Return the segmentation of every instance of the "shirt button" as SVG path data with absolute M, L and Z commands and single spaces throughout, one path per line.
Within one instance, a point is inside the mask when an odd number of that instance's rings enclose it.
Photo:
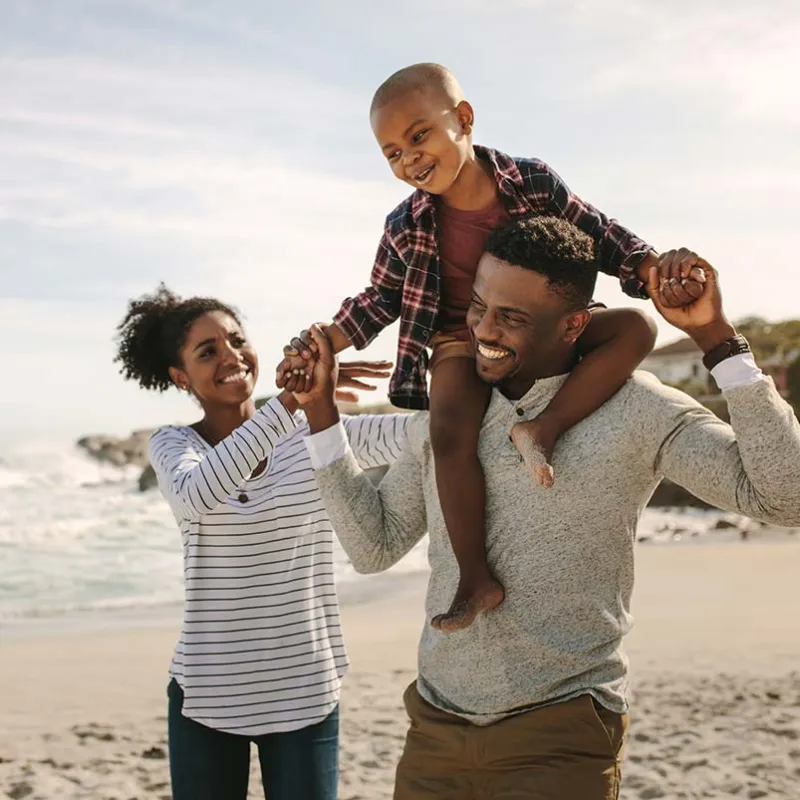
M 523 408 L 522 407 L 518 407 L 514 410 L 516 410 L 516 414 L 521 417 L 524 416 L 525 412 Z
M 239 502 L 244 504 L 244 503 L 248 502 L 248 495 L 243 492 L 238 495 L 238 500 Z
M 426 340 L 428 339 L 430 335 L 430 331 L 428 330 L 423 330 L 422 333 L 422 338 Z

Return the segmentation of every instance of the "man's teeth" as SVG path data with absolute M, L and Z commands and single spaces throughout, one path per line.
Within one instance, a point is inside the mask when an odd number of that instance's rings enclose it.
M 483 357 L 492 360 L 499 360 L 509 355 L 507 351 L 489 347 L 478 343 L 477 347 L 479 354 Z

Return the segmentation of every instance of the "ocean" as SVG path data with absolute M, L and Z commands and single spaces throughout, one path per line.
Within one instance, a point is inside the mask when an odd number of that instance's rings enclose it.
M 139 493 L 136 483 L 138 468 L 121 469 L 95 462 L 76 447 L 43 443 L 26 445 L 0 454 L 0 626 L 19 627 L 32 620 L 50 619 L 54 622 L 83 613 L 108 610 L 141 611 L 180 605 L 183 595 L 180 537 L 168 507 L 157 491 Z M 692 510 L 673 511 L 646 509 L 640 526 L 639 538 L 651 544 L 739 541 L 743 520 L 716 512 Z M 392 572 L 421 572 L 427 570 L 427 540 L 423 540 Z M 365 580 L 356 574 L 337 541 L 334 565 L 339 583 Z M 732 527 L 717 530 L 720 518 L 728 519 Z M 796 538 L 776 533 L 778 539 Z

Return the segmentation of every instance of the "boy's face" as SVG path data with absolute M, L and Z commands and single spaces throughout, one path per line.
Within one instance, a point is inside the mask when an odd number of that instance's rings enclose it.
M 453 108 L 444 93 L 438 93 L 433 90 L 412 90 L 396 98 L 372 114 L 371 121 L 373 132 L 395 176 L 416 189 L 422 189 L 435 195 L 443 195 L 452 187 L 469 155 L 474 114 L 470 105 L 464 100 Z

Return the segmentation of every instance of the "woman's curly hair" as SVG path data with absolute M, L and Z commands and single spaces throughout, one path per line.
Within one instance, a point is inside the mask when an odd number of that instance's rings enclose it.
M 185 342 L 188 331 L 196 319 L 209 312 L 222 311 L 241 324 L 239 316 L 234 309 L 214 298 L 195 297 L 182 299 L 161 283 L 155 292 L 130 301 L 126 315 L 117 327 L 117 351 L 114 361 L 120 363 L 120 373 L 127 379 L 136 380 L 142 388 L 164 391 L 173 385 L 169 372 L 169 367 L 181 367 L 180 351 Z

